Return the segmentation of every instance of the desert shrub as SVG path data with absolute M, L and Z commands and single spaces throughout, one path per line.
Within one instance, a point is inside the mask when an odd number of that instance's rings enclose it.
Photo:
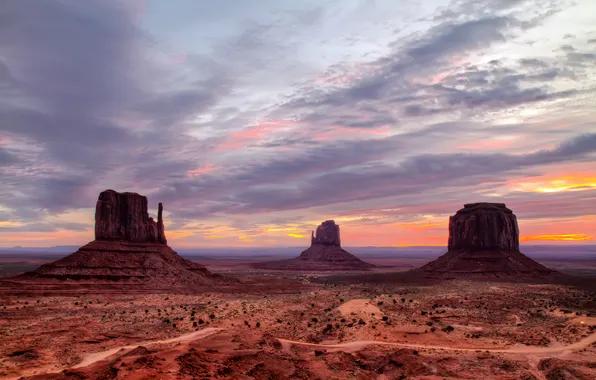
M 211 313 L 209 316 L 210 319 L 215 319 L 215 314 Z
M 454 329 L 452 326 L 449 325 L 447 326 L 443 328 L 442 327 L 442 331 L 449 333 L 455 330 Z
M 387 316 L 383 316 L 382 319 L 384 321 L 388 321 L 389 318 Z
M 256 322 L 256 325 L 255 325 L 258 329 L 261 325 L 260 322 Z
M 313 323 L 317 323 L 318 321 L 319 320 L 315 317 L 314 316 L 311 320 Z
M 361 318 L 358 322 L 359 325 L 364 325 L 367 323 L 363 320 Z
M 198 322 L 198 324 L 203 324 L 206 322 L 202 319 L 199 319 Z

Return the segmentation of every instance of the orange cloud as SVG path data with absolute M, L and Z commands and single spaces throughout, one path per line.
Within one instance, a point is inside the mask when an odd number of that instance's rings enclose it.
M 580 234 L 551 234 L 528 236 L 524 236 L 520 237 L 520 241 L 526 242 L 531 241 L 586 241 L 593 240 L 595 237 L 587 234 L 578 233 Z
M 511 185 L 515 190 L 520 191 L 546 193 L 569 191 L 578 191 L 596 189 L 596 174 L 591 174 L 575 173 L 561 176 L 545 177 L 531 179 L 513 184 Z
M 305 238 L 305 235 L 295 233 L 291 233 L 286 235 L 290 237 L 302 239 Z

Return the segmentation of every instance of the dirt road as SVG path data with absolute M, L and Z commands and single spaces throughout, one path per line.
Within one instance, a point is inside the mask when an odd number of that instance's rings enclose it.
M 369 345 L 378 345 L 420 349 L 432 349 L 452 351 L 459 351 L 470 352 L 483 351 L 503 353 L 534 354 L 552 354 L 575 351 L 583 349 L 596 342 L 596 332 L 575 343 L 565 346 L 540 347 L 532 346 L 517 346 L 506 348 L 461 348 L 445 346 L 424 345 L 420 344 L 397 343 L 378 341 L 357 341 L 335 344 L 320 344 L 295 341 L 284 339 L 278 339 L 282 345 L 283 348 L 287 350 L 292 345 L 298 345 L 314 347 L 326 349 L 332 351 L 339 351 L 352 352 L 357 351 Z
M 201 330 L 189 333 L 176 337 L 167 339 L 141 342 L 129 345 L 116 347 L 106 351 L 86 354 L 80 363 L 72 367 L 66 367 L 58 369 L 54 368 L 51 369 L 46 367 L 38 368 L 32 368 L 28 371 L 16 377 L 8 378 L 6 380 L 15 380 L 25 376 L 45 374 L 47 375 L 60 373 L 62 371 L 69 368 L 79 368 L 86 367 L 108 358 L 117 353 L 124 354 L 139 346 L 149 346 L 155 344 L 163 344 L 189 342 L 205 338 L 222 330 L 219 328 L 206 328 Z
M 107 358 L 121 351 L 129 351 L 139 346 L 146 346 L 154 344 L 163 344 L 193 341 L 207 337 L 221 330 L 217 328 L 205 328 L 205 329 L 186 334 L 176 337 L 168 339 L 136 343 L 131 345 L 116 347 L 106 351 L 86 354 L 80 363 L 71 368 L 78 368 L 85 367 Z

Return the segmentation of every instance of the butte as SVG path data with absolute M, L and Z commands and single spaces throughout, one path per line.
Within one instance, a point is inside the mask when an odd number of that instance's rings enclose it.
M 519 251 L 519 230 L 516 215 L 502 203 L 474 203 L 466 205 L 449 218 L 449 229 L 448 252 L 438 258 L 415 271 L 439 277 L 505 277 L 528 278 L 555 274 L 558 273 L 536 262 Z
M 332 220 L 327 220 L 317 227 L 316 234 L 313 230 L 311 237 L 311 246 L 294 259 L 275 261 L 271 262 L 257 263 L 252 266 L 262 269 L 309 271 L 341 271 L 368 270 L 375 267 L 374 265 L 363 261 L 354 255 L 341 248 L 340 230 L 338 225 Z
M 228 281 L 224 277 L 210 272 L 202 265 L 184 259 L 167 245 L 163 221 L 163 205 L 159 203 L 157 221 L 149 216 L 147 197 L 134 193 L 119 193 L 113 190 L 106 190 L 101 193 L 96 204 L 95 219 L 95 240 L 81 247 L 78 251 L 52 263 L 45 264 L 36 270 L 2 281 L 18 288 L 63 293 L 70 289 L 74 292 L 92 290 L 129 292 L 159 290 L 179 290 L 190 291 L 205 286 L 210 286 Z

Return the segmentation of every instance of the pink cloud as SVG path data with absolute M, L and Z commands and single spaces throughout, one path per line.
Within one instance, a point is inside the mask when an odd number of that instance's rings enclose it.
M 215 170 L 215 166 L 211 164 L 208 164 L 203 166 L 196 169 L 190 170 L 186 174 L 190 177 L 196 177 L 213 172 Z

